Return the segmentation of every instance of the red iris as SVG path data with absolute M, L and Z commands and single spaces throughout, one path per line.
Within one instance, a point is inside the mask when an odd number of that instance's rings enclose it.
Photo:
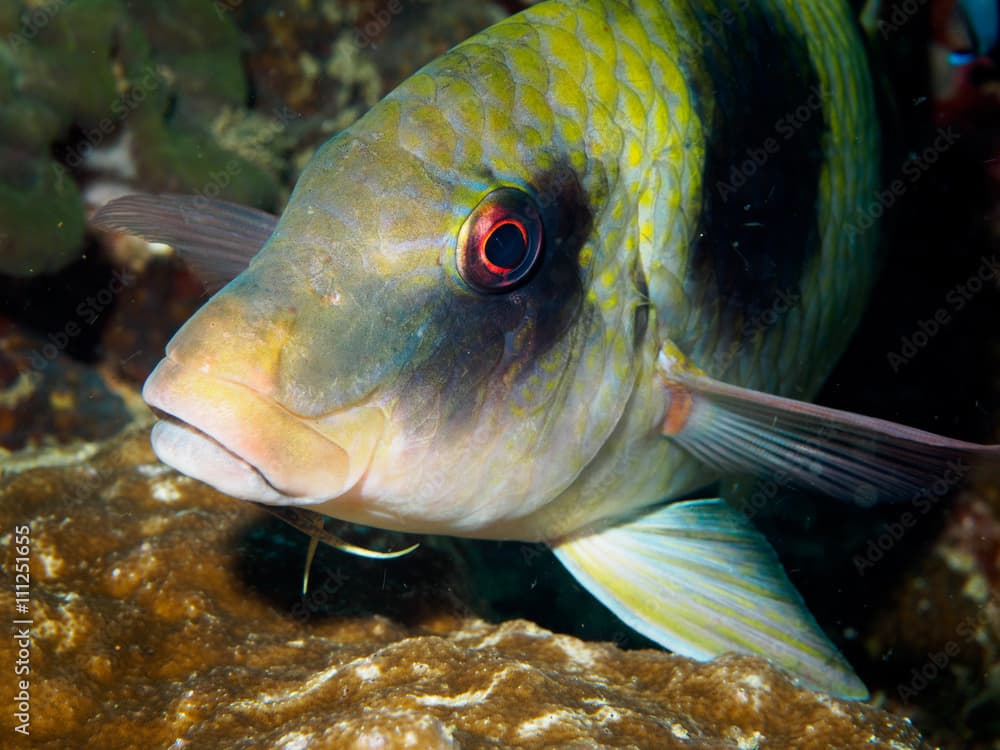
M 525 192 L 512 188 L 500 188 L 487 195 L 471 213 L 460 232 L 457 250 L 457 264 L 460 275 L 475 290 L 487 293 L 507 292 L 525 281 L 536 266 L 541 255 L 542 225 L 540 214 L 533 199 Z

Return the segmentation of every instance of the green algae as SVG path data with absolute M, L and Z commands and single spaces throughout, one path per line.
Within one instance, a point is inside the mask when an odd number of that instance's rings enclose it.
M 118 175 L 143 190 L 202 194 L 273 209 L 281 194 L 277 174 L 219 144 L 211 126 L 221 110 L 247 107 L 249 86 L 242 62 L 243 38 L 230 17 L 205 0 L 191 0 L 124 3 L 120 0 L 53 0 L 47 4 L 16 0 L 0 7 L 0 157 L 0 273 L 25 276 L 58 270 L 79 256 L 83 242 L 86 203 L 76 182 L 95 154 L 122 145 L 113 157 Z
M 84 235 L 83 203 L 78 188 L 58 163 L 43 156 L 33 160 L 21 159 L 0 147 L 0 270 L 28 275 L 56 270 L 76 256 Z

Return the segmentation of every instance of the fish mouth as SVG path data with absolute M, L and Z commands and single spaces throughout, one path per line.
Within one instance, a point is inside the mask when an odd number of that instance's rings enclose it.
M 365 476 L 385 430 L 383 410 L 370 406 L 358 406 L 316 417 L 298 415 L 248 385 L 211 376 L 200 370 L 180 364 L 168 356 L 159 363 L 144 385 L 142 398 L 162 416 L 151 432 L 152 448 L 162 462 L 233 497 L 271 504 L 319 504 L 343 495 Z

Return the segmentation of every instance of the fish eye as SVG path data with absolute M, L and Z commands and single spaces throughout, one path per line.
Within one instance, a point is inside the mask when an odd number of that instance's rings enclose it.
M 543 235 L 541 215 L 533 198 L 523 191 L 515 188 L 499 188 L 490 193 L 473 209 L 459 233 L 456 258 L 459 275 L 472 289 L 484 293 L 498 293 L 510 291 L 526 281 L 540 260 Z

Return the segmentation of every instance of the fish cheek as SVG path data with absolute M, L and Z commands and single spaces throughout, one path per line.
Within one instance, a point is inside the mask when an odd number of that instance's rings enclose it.
M 467 419 L 470 412 L 485 410 L 498 433 L 511 418 L 545 420 L 545 410 L 559 402 L 560 395 L 551 381 L 567 382 L 563 375 L 574 364 L 580 340 L 578 329 L 594 319 L 585 310 L 584 281 L 579 262 L 579 253 L 590 232 L 589 212 L 573 211 L 570 221 L 566 204 L 557 202 L 545 226 L 553 230 L 547 240 L 541 263 L 527 283 L 505 294 L 487 295 L 457 290 L 452 301 L 450 317 L 463 323 L 454 350 L 458 358 L 454 366 L 465 386 L 463 404 L 448 415 L 455 420 Z M 551 403 L 540 402 L 544 392 Z
M 432 332 L 427 332 L 417 355 L 400 374 L 400 378 L 388 394 L 392 418 L 405 437 L 405 442 L 419 453 L 426 450 L 431 461 L 448 463 L 452 460 L 443 456 L 465 450 L 472 435 L 482 435 L 480 426 L 485 403 L 497 387 L 496 377 L 504 351 L 504 336 L 487 310 L 455 306 L 444 301 L 436 316 L 442 323 Z
M 551 437 L 561 404 L 565 403 L 589 329 L 599 319 L 585 298 L 585 270 L 581 268 L 580 253 L 591 234 L 593 223 L 589 203 L 575 174 L 564 167 L 531 181 L 543 217 L 545 236 L 541 260 L 525 283 L 506 293 L 492 294 L 478 293 L 464 284 L 457 272 L 445 274 L 446 289 L 435 294 L 433 321 L 392 399 L 394 417 L 407 436 L 407 444 L 428 451 L 428 459 L 437 464 L 455 464 L 470 482 L 469 472 L 496 472 L 535 461 Z M 454 256 L 445 255 L 444 263 L 455 263 Z
M 504 295 L 479 295 L 456 290 L 441 313 L 444 326 L 434 338 L 433 346 L 420 357 L 420 361 L 402 381 L 395 413 L 414 439 L 450 442 L 474 440 L 482 449 L 499 439 L 517 414 L 536 410 L 537 404 L 523 404 L 522 395 L 530 382 L 540 377 L 557 379 L 573 359 L 573 325 L 580 317 L 583 297 L 579 274 L 552 258 L 526 286 Z

